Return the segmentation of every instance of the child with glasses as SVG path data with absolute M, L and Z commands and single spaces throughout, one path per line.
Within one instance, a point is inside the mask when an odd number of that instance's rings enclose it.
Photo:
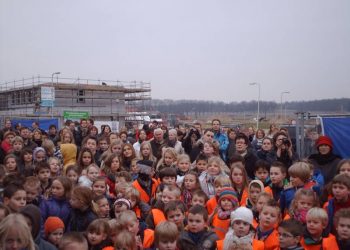
M 300 242 L 302 235 L 303 229 L 303 225 L 298 221 L 294 219 L 287 219 L 289 220 L 282 221 L 278 228 L 278 232 L 280 247 L 281 250 L 300 250 L 305 249 L 301 246 Z

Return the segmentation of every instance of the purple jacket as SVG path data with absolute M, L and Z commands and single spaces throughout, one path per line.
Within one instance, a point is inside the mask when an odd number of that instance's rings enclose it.
M 43 199 L 40 204 L 40 208 L 42 219 L 42 225 L 45 223 L 46 219 L 50 216 L 56 216 L 60 218 L 64 223 L 66 228 L 67 228 L 70 216 L 71 211 L 71 207 L 69 201 L 66 199 L 57 199 L 52 197 L 48 199 Z

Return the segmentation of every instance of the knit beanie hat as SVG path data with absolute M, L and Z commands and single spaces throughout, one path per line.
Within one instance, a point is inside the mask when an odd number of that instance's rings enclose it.
M 153 161 L 147 160 L 138 160 L 136 164 L 139 169 L 139 173 L 144 174 L 150 175 L 152 171 Z
M 248 188 L 249 192 L 251 188 L 251 186 L 254 182 L 255 183 L 259 185 L 262 193 L 264 190 L 264 183 L 263 185 L 262 181 L 258 180 L 254 180 L 250 182 Z
M 332 138 L 330 138 L 327 136 L 320 136 L 317 141 L 316 146 L 317 148 L 322 145 L 327 145 L 331 148 L 333 148 L 333 143 L 331 139 Z
M 253 221 L 253 214 L 251 210 L 245 207 L 238 207 L 237 209 L 232 212 L 231 213 L 231 223 L 232 225 L 234 221 L 239 220 L 243 221 L 251 225 L 252 225 Z
M 65 227 L 63 221 L 58 217 L 50 216 L 50 218 L 49 216 L 45 222 L 44 227 L 45 234 L 48 235 L 56 230 L 61 228 L 64 229 Z
M 122 198 L 118 199 L 114 202 L 114 207 L 117 206 L 126 205 L 128 210 L 132 209 L 131 208 L 131 203 L 128 199 Z
M 44 152 L 46 155 L 46 152 L 44 148 L 40 147 L 36 147 L 33 151 L 33 160 L 36 161 L 36 157 L 37 159 L 36 154 L 39 152 Z
M 238 206 L 238 201 L 237 194 L 234 190 L 234 189 L 230 187 L 227 187 L 222 189 L 219 195 L 218 204 L 220 204 L 221 200 L 225 198 L 230 200 L 232 203 L 234 207 Z

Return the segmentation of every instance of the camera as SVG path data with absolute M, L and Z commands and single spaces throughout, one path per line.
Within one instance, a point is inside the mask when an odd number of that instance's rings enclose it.
M 289 147 L 291 144 L 288 138 L 284 138 L 282 142 L 282 144 L 283 144 Z

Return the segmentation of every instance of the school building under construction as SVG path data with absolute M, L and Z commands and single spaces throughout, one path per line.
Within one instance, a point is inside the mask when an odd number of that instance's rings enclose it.
M 84 79 L 60 78 L 56 72 L 50 77 L 35 77 L 9 82 L 2 83 L 0 86 L 0 116 L 3 120 L 4 118 L 39 119 L 57 119 L 61 125 L 64 119 L 92 118 L 97 121 L 117 121 L 120 127 L 124 126 L 126 121 L 134 121 L 147 111 L 147 101 L 151 99 L 151 84 L 143 82 L 127 82 L 106 80 Z

